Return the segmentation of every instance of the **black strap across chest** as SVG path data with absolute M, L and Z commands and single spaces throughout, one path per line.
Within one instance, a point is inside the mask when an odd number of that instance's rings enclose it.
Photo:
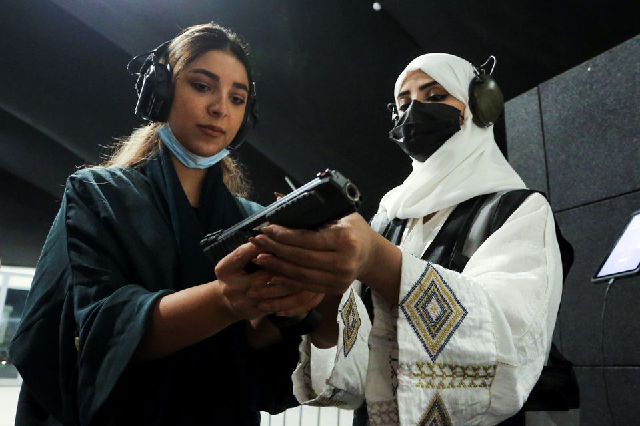
M 504 224 L 507 218 L 535 191 L 524 189 L 480 195 L 460 203 L 450 214 L 435 238 L 421 258 L 461 273 L 470 258 L 481 244 L 496 230 Z M 396 219 L 389 221 L 384 221 L 377 231 L 390 241 L 397 245 L 399 244 L 407 224 L 407 220 Z
M 521 189 L 480 195 L 467 200 L 457 205 L 448 217 L 433 241 L 422 255 L 422 259 L 461 273 L 470 258 L 481 244 L 496 230 L 501 227 L 508 218 L 524 201 L 528 197 L 537 191 Z M 372 222 L 378 222 L 373 228 L 379 233 L 394 244 L 399 245 L 407 225 L 408 219 L 397 219 L 389 220 L 384 217 L 380 223 L 374 219 Z M 363 283 L 362 298 L 369 315 L 373 319 L 374 314 L 371 290 Z

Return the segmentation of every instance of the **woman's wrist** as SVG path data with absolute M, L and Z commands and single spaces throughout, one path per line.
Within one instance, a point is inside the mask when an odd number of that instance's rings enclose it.
M 134 357 L 134 361 L 141 361 L 155 359 L 165 356 L 210 337 L 239 320 L 238 316 L 232 311 L 223 295 L 218 280 L 169 294 L 159 299 L 154 309 L 152 324 L 141 341 Z
M 330 295 L 326 294 L 316 309 L 321 315 L 321 321 L 319 327 L 313 332 L 308 335 L 315 347 L 323 349 L 335 346 L 337 344 L 338 338 L 339 328 L 337 320 L 337 313 L 342 296 L 343 295 Z
M 358 279 L 383 296 L 390 304 L 394 305 L 398 303 L 398 298 L 400 283 L 402 257 L 402 253 L 400 249 L 379 234 L 374 233 L 370 243 L 370 250 Z
M 218 316 L 222 318 L 226 322 L 230 325 L 234 323 L 243 319 L 239 312 L 233 307 L 229 301 L 224 295 L 222 289 L 222 283 L 217 280 L 205 284 L 210 287 L 210 291 L 212 291 L 214 296 L 214 300 L 218 301 L 217 305 L 214 309 L 218 309 Z

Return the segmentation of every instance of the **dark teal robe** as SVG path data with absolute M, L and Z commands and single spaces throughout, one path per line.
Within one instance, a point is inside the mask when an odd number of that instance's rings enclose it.
M 223 183 L 220 166 L 210 167 L 204 182 L 198 211 L 189 206 L 168 153 L 162 152 L 138 167 L 83 169 L 68 179 L 59 212 L 51 228 L 41 255 L 21 323 L 12 343 L 10 357 L 24 379 L 17 411 L 16 425 L 55 425 L 59 424 L 104 425 L 259 425 L 259 410 L 275 413 L 295 404 L 290 377 L 298 359 L 297 341 L 286 341 L 262 351 L 251 350 L 245 342 L 245 322 L 238 322 L 208 339 L 157 361 L 130 364 L 130 360 L 150 323 L 154 306 L 161 297 L 172 292 L 214 280 L 214 266 L 202 253 L 199 242 L 205 234 L 231 226 L 250 214 L 257 205 L 233 197 Z

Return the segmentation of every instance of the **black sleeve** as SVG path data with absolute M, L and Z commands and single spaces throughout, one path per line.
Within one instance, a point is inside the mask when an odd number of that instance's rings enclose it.
M 103 196 L 110 186 L 89 185 L 84 180 L 71 177 L 68 183 L 65 222 L 67 238 L 66 250 L 70 272 L 70 283 L 73 312 L 78 337 L 77 374 L 78 409 L 81 423 L 87 425 L 111 393 L 130 361 L 139 343 L 150 324 L 156 302 L 171 291 L 163 289 L 160 282 L 155 288 L 131 282 L 133 264 L 154 262 L 145 255 L 145 244 L 139 243 L 140 254 L 126 249 L 126 239 L 140 234 L 137 229 L 129 229 L 125 214 L 118 214 L 119 209 L 127 209 L 126 205 L 120 206 L 118 202 Z
M 19 371 L 23 379 L 21 392 L 19 397 L 15 422 L 17 426 L 28 425 L 45 425 L 63 423 L 69 402 L 69 392 L 65 388 L 70 372 L 64 370 L 66 363 L 62 361 L 71 358 L 72 372 L 75 368 L 75 349 L 73 343 L 73 332 L 75 328 L 72 320 L 70 327 L 62 316 L 63 306 L 67 296 L 69 275 L 66 252 L 66 230 L 64 216 L 66 209 L 66 194 L 62 200 L 61 207 L 50 229 L 38 262 L 20 323 L 11 343 L 10 350 L 11 361 Z M 63 338 L 67 328 L 71 329 L 69 341 Z

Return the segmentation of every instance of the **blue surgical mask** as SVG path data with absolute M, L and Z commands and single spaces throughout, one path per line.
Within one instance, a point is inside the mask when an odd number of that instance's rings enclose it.
M 181 163 L 188 168 L 197 169 L 203 169 L 211 167 L 229 154 L 228 150 L 224 149 L 212 156 L 208 157 L 202 157 L 195 154 L 186 149 L 175 137 L 167 123 L 165 123 L 159 128 L 158 133 L 159 136 L 165 145 Z

